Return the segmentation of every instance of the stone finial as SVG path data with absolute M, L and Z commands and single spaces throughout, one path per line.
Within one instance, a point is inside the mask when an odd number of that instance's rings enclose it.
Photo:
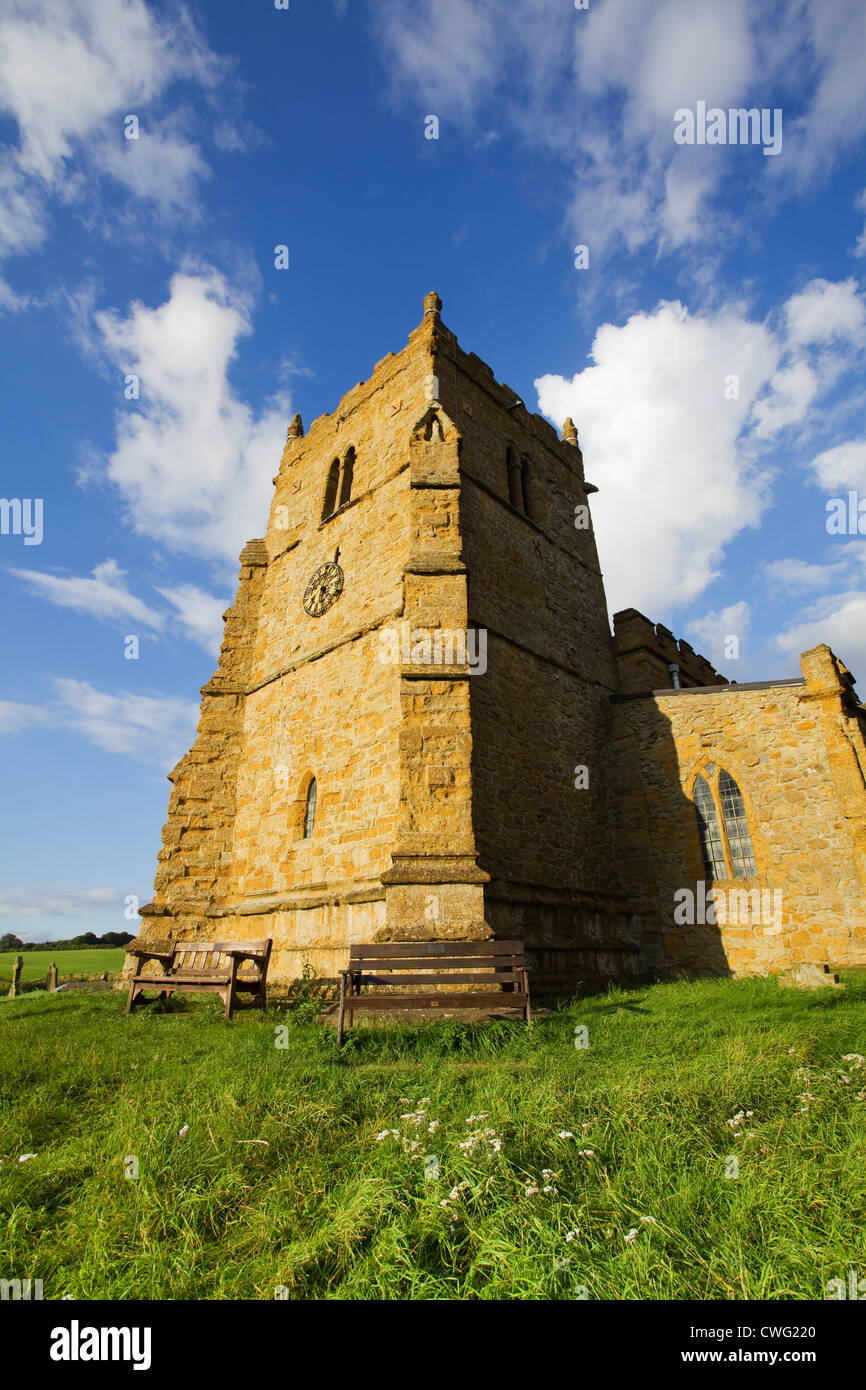
M 437 293 L 434 291 L 429 293 L 424 297 L 423 304 L 425 317 L 428 313 L 432 313 L 438 316 L 442 308 L 442 301 Z
M 579 447 L 578 434 L 572 418 L 568 416 L 564 422 L 562 433 L 562 441 L 575 446 Z
M 291 439 L 303 437 L 304 433 L 302 420 L 300 414 L 296 412 L 288 428 L 287 439 Z

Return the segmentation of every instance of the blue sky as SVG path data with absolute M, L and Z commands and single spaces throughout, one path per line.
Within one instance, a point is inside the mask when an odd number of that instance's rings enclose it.
M 287 11 L 261 0 L 174 5 L 150 0 L 1 0 L 0 22 L 0 330 L 2 334 L 3 498 L 42 502 L 42 535 L 0 534 L 2 845 L 1 928 L 31 939 L 123 928 L 125 898 L 149 899 L 169 789 L 165 776 L 193 739 L 200 687 L 212 672 L 244 542 L 262 533 L 288 420 L 299 409 L 307 425 L 408 337 L 430 288 L 442 294 L 445 322 L 536 410 L 578 423 L 588 477 L 601 488 L 591 506 L 612 610 L 632 605 L 672 628 L 738 681 L 797 674 L 799 652 L 824 640 L 866 680 L 866 308 L 861 284 L 866 263 L 866 8 L 861 1 L 592 0 L 581 10 L 566 0 L 292 0 Z M 765 156 L 762 143 L 676 143 L 675 112 L 708 108 L 781 111 L 781 150 Z M 846 500 L 844 533 L 828 532 L 828 501 Z M 289 247 L 289 269 L 274 268 L 277 245 Z

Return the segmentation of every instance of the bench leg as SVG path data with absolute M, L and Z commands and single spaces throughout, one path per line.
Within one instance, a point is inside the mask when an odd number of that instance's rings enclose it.
M 523 984 L 526 997 L 525 1012 L 525 1020 L 527 1025 L 531 1025 L 531 1010 L 529 988 L 529 980 L 526 970 L 523 973 Z
M 338 1019 L 337 1032 L 337 1045 L 338 1049 L 341 1047 L 343 1038 L 344 1010 L 345 1006 L 345 988 L 346 980 L 344 975 L 341 975 Z
M 230 987 L 223 992 L 224 1004 L 224 1020 L 230 1020 L 232 1015 L 232 1010 L 234 1002 L 233 991 Z
M 129 989 L 125 1013 L 128 1015 L 131 1011 L 135 1002 L 136 992 L 136 985 L 132 983 Z

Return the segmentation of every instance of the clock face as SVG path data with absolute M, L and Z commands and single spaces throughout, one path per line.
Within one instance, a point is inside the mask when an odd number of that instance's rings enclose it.
M 315 617 L 320 616 L 329 609 L 343 591 L 344 577 L 341 567 L 336 562 L 327 562 L 319 567 L 310 578 L 304 593 L 303 606 L 308 615 Z

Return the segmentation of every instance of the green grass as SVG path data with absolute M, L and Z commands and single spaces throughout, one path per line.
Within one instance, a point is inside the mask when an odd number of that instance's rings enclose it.
M 608 1299 L 821 1299 L 828 1279 L 866 1270 L 866 1071 L 842 1055 L 866 1052 L 866 980 L 851 975 L 844 991 L 779 991 L 774 980 L 683 982 L 614 992 L 573 1002 L 527 1029 L 517 1021 L 389 1023 L 352 1032 L 339 1059 L 332 1028 L 277 1010 L 221 1022 L 217 1000 L 182 1000 L 183 1013 L 148 1007 L 126 1020 L 119 995 L 20 998 L 0 1004 L 0 1210 L 0 1276 L 43 1278 L 46 1298 L 273 1298 L 277 1284 L 299 1299 L 570 1299 L 583 1296 Z M 573 1046 L 576 1025 L 589 1027 L 589 1050 Z M 474 1148 L 460 1148 L 470 1131 L 494 1132 Z M 739 1178 L 725 1178 L 727 1155 L 739 1156 Z M 124 1178 L 125 1156 L 137 1157 L 139 1178 Z M 425 1178 L 425 1155 L 436 1156 L 440 1176 Z M 278 1024 L 286 1024 L 288 1048 L 274 1046 Z M 733 1130 L 727 1122 L 740 1110 L 754 1112 Z
M 41 951 L 22 952 L 22 979 L 24 983 L 38 979 L 45 980 L 51 961 L 57 964 L 60 983 L 69 977 L 119 971 L 123 967 L 124 953 L 123 948 L 88 949 L 62 949 L 55 952 Z M 18 952 L 0 952 L 0 981 L 11 982 L 13 964 Z

